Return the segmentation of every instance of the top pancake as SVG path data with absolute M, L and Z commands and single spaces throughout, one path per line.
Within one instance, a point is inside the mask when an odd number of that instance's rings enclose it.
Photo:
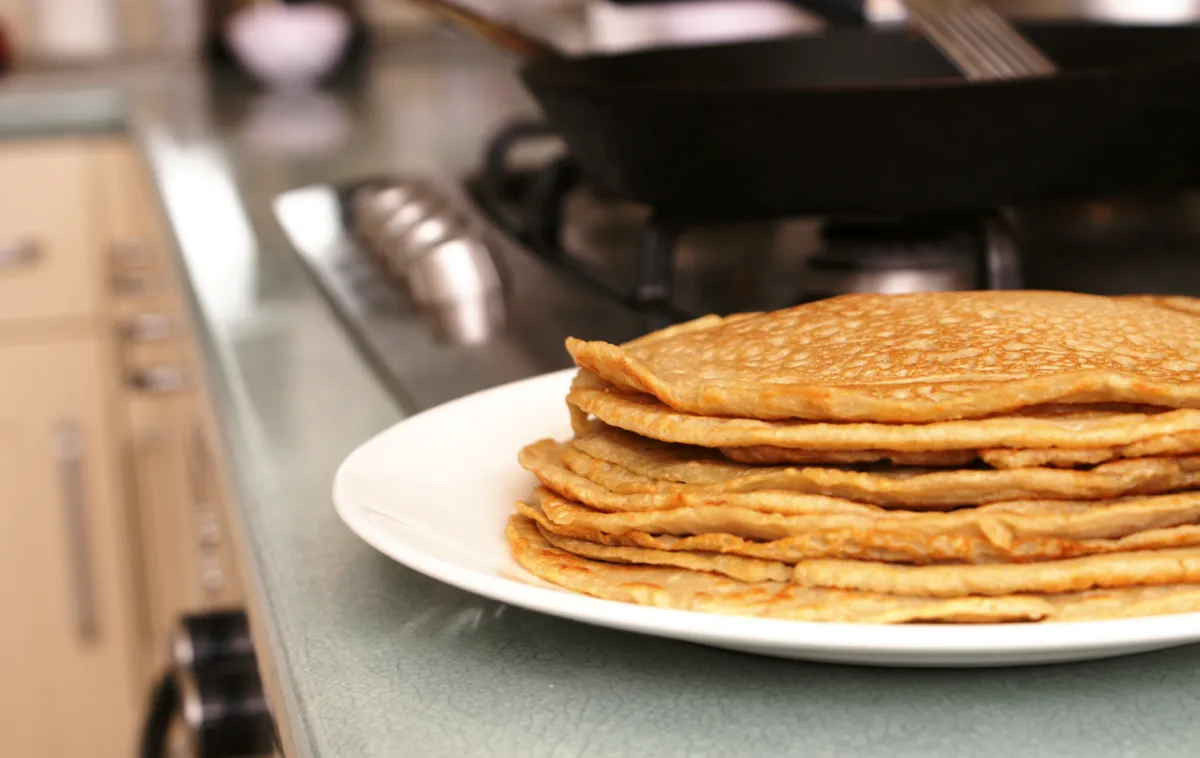
M 1004 292 L 943 292 L 902 295 L 847 295 L 770 313 L 705 318 L 660 331 L 624 346 L 568 339 L 567 346 L 576 363 L 622 388 L 649 393 L 670 407 L 695 414 L 744 418 L 917 423 L 981 417 L 1048 403 L 1140 403 L 1175 408 L 1200 408 L 1200 337 L 1195 314 L 1164 306 L 1154 299 L 1116 298 L 1057 292 L 1008 291 Z

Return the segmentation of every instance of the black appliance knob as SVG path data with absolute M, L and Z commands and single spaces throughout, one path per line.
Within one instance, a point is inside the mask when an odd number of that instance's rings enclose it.
M 248 620 L 244 611 L 233 610 L 182 617 L 171 641 L 171 660 L 177 670 L 202 670 L 214 665 L 230 663 L 254 663 L 254 649 Z
M 192 741 L 193 755 L 197 758 L 246 758 L 270 755 L 275 747 L 275 733 L 260 679 L 253 665 L 226 664 L 197 671 L 179 671 L 180 707 Z

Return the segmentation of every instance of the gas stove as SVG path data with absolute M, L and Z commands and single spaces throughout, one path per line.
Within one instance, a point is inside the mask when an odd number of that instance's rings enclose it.
M 569 366 L 563 343 L 567 336 L 618 341 L 704 314 L 773 309 L 847 292 L 902 292 L 967 289 L 1059 289 L 1111 294 L 1141 292 L 1200 294 L 1200 192 L 1124 198 L 958 216 L 864 217 L 801 216 L 783 219 L 685 219 L 664 217 L 650 209 L 591 192 L 556 138 L 540 123 L 518 122 L 499 132 L 471 176 L 383 176 L 345 185 L 305 187 L 277 198 L 276 213 L 288 236 L 348 328 L 400 400 L 415 412 L 480 389 Z

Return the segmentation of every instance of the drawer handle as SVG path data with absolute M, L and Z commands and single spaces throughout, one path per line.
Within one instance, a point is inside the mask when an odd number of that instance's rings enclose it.
M 11 272 L 30 267 L 37 263 L 42 254 L 40 248 L 34 240 L 28 239 L 21 239 L 7 242 L 0 242 L 0 272 Z
M 111 247 L 111 256 L 113 264 L 119 270 L 126 271 L 144 268 L 150 265 L 152 257 L 149 244 L 141 238 L 132 237 L 118 240 Z
M 211 457 L 211 451 L 207 440 L 199 425 L 195 425 L 190 429 L 186 473 L 193 501 L 192 505 L 198 512 L 211 512 L 215 507 L 215 499 L 213 493 L 215 475 Z
M 179 391 L 185 388 L 187 384 L 187 374 L 181 367 L 168 365 L 158 365 L 133 372 L 129 377 L 129 383 L 135 389 L 153 394 L 168 394 Z
M 85 499 L 84 466 L 84 446 L 82 434 L 74 422 L 62 421 L 54 429 L 54 454 L 59 473 L 67 534 L 69 570 L 73 587 L 76 633 L 82 643 L 94 643 L 98 637 L 99 627 L 90 542 L 88 538 L 88 517 Z
M 134 316 L 127 321 L 123 330 L 125 337 L 132 342 L 142 343 L 162 341 L 171 336 L 172 326 L 170 318 L 164 314 L 155 312 L 144 312 Z

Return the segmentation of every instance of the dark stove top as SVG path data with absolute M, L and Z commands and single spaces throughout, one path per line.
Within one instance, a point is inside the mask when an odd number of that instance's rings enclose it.
M 597 195 L 582 183 L 579 171 L 544 125 L 519 122 L 499 133 L 488 149 L 480 171 L 466 181 L 472 200 L 500 232 L 551 264 L 604 290 L 609 297 L 639 309 L 662 309 L 681 317 L 783 307 L 844 292 L 865 291 L 899 292 L 932 289 L 1011 288 L 1019 284 L 1019 268 L 1008 222 L 997 214 L 962 217 L 934 216 L 891 218 L 849 217 L 810 217 L 755 219 L 687 219 Z
M 503 132 L 474 177 L 387 177 L 349 186 L 320 186 L 288 193 L 276 202 L 279 220 L 341 317 L 400 398 L 416 411 L 483 388 L 570 365 L 562 343 L 567 335 L 621 341 L 674 322 L 705 314 L 771 309 L 845 292 L 994 288 L 1058 289 L 1108 294 L 1147 292 L 1200 295 L 1200 193 L 1102 200 L 1036 208 L 1005 209 L 969 217 L 739 219 L 682 221 L 590 192 L 543 128 L 523 123 Z

